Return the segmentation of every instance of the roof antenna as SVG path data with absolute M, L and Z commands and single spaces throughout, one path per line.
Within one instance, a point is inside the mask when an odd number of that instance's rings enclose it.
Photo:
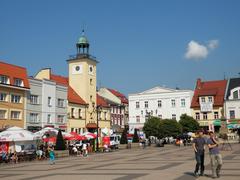
M 226 80 L 226 73 L 224 71 L 224 80 Z

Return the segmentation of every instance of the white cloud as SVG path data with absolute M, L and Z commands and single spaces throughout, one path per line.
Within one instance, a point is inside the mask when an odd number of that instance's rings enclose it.
M 219 41 L 217 40 L 211 40 L 205 45 L 200 43 L 193 40 L 191 40 L 188 44 L 187 50 L 185 54 L 185 58 L 189 59 L 198 60 L 207 58 L 210 52 L 210 50 L 213 50 L 217 48 L 219 44 Z
M 202 45 L 197 42 L 192 40 L 192 42 L 191 40 L 188 44 L 187 51 L 185 54 L 185 57 L 188 59 L 202 59 L 206 58 L 208 54 L 208 50 L 206 46 Z
M 214 49 L 218 47 L 219 43 L 219 41 L 217 40 L 210 40 L 208 43 L 208 48 L 213 50 Z

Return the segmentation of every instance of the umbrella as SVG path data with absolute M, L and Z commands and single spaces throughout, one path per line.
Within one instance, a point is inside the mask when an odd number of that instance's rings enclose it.
M 84 132 L 86 133 L 81 134 L 88 139 L 93 139 L 97 138 L 97 135 L 93 133 L 89 132 Z
M 80 136 L 82 135 L 75 133 L 77 132 L 71 132 L 70 135 L 71 133 L 72 137 L 69 137 L 68 140 L 76 140 L 80 141 L 88 139 L 84 136 Z
M 25 130 L 22 128 L 14 126 L 14 127 L 9 128 L 6 130 L 0 133 L 0 142 L 4 142 L 21 141 L 31 141 L 35 140 L 35 137 L 33 133 L 29 131 Z
M 59 130 L 50 127 L 46 127 L 44 128 L 39 131 L 34 133 L 34 136 L 37 138 L 41 138 L 47 133 L 52 133 L 56 135 L 57 135 L 58 131 Z
M 43 141 L 46 142 L 52 143 L 56 143 L 56 137 L 50 137 L 48 138 L 43 138 Z

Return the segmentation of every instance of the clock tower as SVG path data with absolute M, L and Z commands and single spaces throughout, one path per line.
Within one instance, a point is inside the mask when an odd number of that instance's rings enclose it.
M 67 60 L 68 64 L 69 72 L 69 84 L 75 91 L 88 105 L 87 111 L 86 114 L 86 126 L 91 123 L 91 128 L 94 128 L 94 123 L 95 125 L 97 121 L 96 110 L 97 103 L 96 100 L 96 82 L 97 70 L 96 66 L 98 62 L 95 57 L 91 56 L 89 53 L 89 49 L 90 45 L 87 38 L 84 33 L 84 29 L 81 36 L 76 44 L 77 51 L 77 55 L 70 56 L 69 60 Z

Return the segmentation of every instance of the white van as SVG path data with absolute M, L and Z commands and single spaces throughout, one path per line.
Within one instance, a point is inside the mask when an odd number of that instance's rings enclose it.
M 118 149 L 118 146 L 120 143 L 121 136 L 119 135 L 114 134 L 110 136 L 110 148 L 113 149 Z

